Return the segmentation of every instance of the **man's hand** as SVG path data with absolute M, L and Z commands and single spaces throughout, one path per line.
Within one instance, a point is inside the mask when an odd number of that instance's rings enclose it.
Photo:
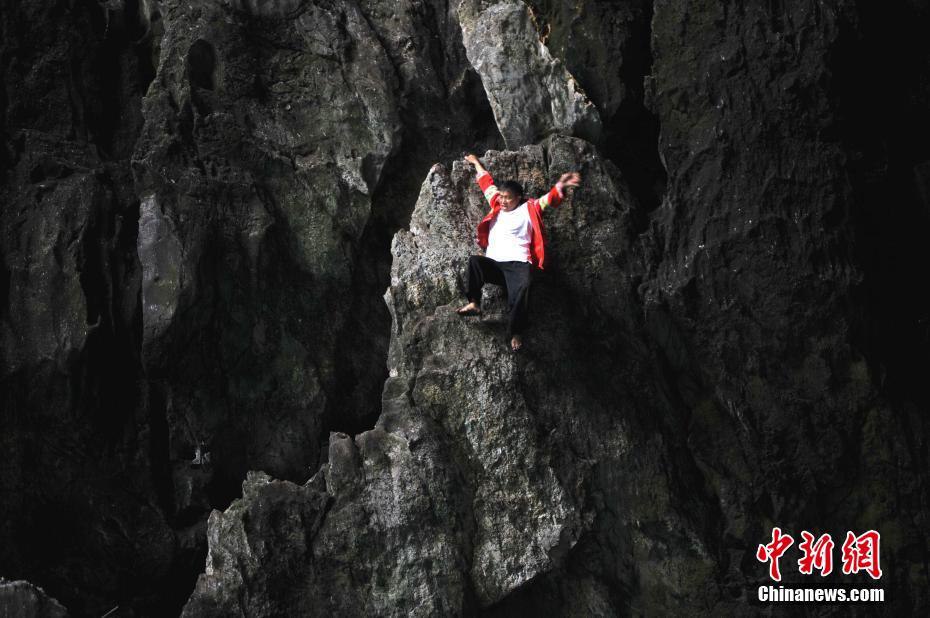
M 575 187 L 579 186 L 581 180 L 580 175 L 576 172 L 569 172 L 571 173 L 566 173 L 561 176 L 558 182 L 562 185 L 566 186 Z
M 470 153 L 465 155 L 464 160 L 469 163 L 473 165 L 475 170 L 479 175 L 487 170 L 485 169 L 476 155 Z

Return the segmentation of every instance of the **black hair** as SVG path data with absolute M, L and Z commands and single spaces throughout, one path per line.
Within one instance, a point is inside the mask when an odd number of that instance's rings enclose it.
M 506 191 L 511 193 L 516 197 L 521 197 L 524 195 L 524 191 L 523 187 L 519 182 L 512 180 L 505 180 L 498 185 L 498 189 L 501 191 Z

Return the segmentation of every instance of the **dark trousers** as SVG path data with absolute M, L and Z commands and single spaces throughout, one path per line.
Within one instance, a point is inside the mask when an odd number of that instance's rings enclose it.
M 529 262 L 499 262 L 483 256 L 471 256 L 468 265 L 468 280 L 467 299 L 480 306 L 482 297 L 482 286 L 488 283 L 504 286 L 507 292 L 509 307 L 509 330 L 511 336 L 522 334 L 527 326 L 528 299 L 533 267 Z

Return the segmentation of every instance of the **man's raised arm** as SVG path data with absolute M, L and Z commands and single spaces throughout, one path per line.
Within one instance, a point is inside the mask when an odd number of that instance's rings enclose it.
M 575 172 L 571 172 L 562 175 L 559 180 L 551 190 L 545 195 L 539 199 L 539 204 L 542 210 L 550 206 L 557 207 L 561 202 L 564 195 L 564 191 L 565 187 L 576 187 L 580 185 L 580 175 Z
M 464 157 L 466 161 L 474 166 L 477 176 L 477 181 L 484 195 L 488 201 L 493 207 L 493 199 L 499 192 L 489 172 L 483 166 L 478 158 L 473 154 L 469 154 Z

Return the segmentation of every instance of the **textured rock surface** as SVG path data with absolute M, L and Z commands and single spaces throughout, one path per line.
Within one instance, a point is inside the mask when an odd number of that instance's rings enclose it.
M 128 615 L 177 615 L 188 598 L 206 554 L 207 514 L 245 496 L 211 518 L 209 567 L 187 608 L 188 614 L 389 614 L 740 615 L 768 608 L 753 605 L 755 586 L 768 580 L 753 551 L 775 524 L 793 532 L 880 529 L 887 613 L 927 613 L 927 375 L 930 365 L 928 166 L 930 162 L 930 15 L 924 3 L 804 2 L 747 5 L 609 0 L 507 2 L 423 0 L 290 0 L 45 2 L 6 5 L 0 13 L 0 205 L 0 576 L 38 583 L 76 615 L 101 615 L 117 605 Z M 561 172 L 580 166 L 587 182 L 564 209 L 548 214 L 547 272 L 536 281 L 529 354 L 506 354 L 499 296 L 488 318 L 463 321 L 451 314 L 482 199 L 463 169 L 430 166 L 504 145 L 499 131 L 516 146 L 562 131 L 599 139 L 598 148 L 562 137 L 523 150 L 488 154 L 491 169 L 541 192 Z M 827 583 L 872 585 L 871 580 L 835 575 Z M 390 244 L 399 229 L 393 275 Z M 789 583 L 810 582 L 789 568 Z
M 205 443 L 221 494 L 227 483 L 237 484 L 247 465 L 287 477 L 302 477 L 307 466 L 315 463 L 327 388 L 333 381 L 333 351 L 349 301 L 343 290 L 351 283 L 355 249 L 371 211 L 371 196 L 387 157 L 395 147 L 399 125 L 392 67 L 363 15 L 354 3 L 306 4 L 262 2 L 237 5 L 165 5 L 159 70 L 145 100 L 146 125 L 137 145 L 134 166 L 141 203 L 138 251 L 143 268 L 142 300 L 143 356 L 149 376 L 157 377 L 168 415 L 170 460 L 175 464 L 175 486 L 184 485 L 197 445 Z
M 562 60 L 566 68 L 582 85 L 587 96 L 597 107 L 602 118 L 606 121 L 616 114 L 622 106 L 636 102 L 641 95 L 641 84 L 640 67 L 643 43 L 648 44 L 647 35 L 651 6 L 645 1 L 588 0 L 570 3 L 538 0 L 529 3 L 542 41 L 553 56 Z M 636 83 L 636 77 L 640 77 L 640 83 Z
M 899 586 L 898 608 L 909 611 L 927 601 L 908 558 L 927 547 L 923 507 L 915 509 L 916 521 L 902 513 L 925 499 L 925 447 L 905 448 L 911 428 L 927 426 L 909 405 L 893 409 L 889 390 L 882 395 L 873 371 L 882 371 L 879 358 L 864 359 L 863 321 L 879 320 L 878 308 L 856 307 L 868 266 L 864 248 L 875 241 L 859 233 L 871 210 L 885 208 L 863 185 L 858 166 L 869 161 L 859 144 L 841 137 L 858 98 L 843 67 L 854 60 L 845 41 L 861 26 L 854 4 L 782 6 L 780 11 L 730 11 L 721 6 L 698 11 L 675 2 L 656 3 L 653 25 L 654 72 L 652 102 L 661 121 L 660 151 L 669 174 L 669 190 L 653 221 L 656 259 L 642 295 L 651 330 L 678 372 L 691 362 L 698 385 L 680 391 L 689 413 L 689 447 L 719 501 L 723 525 L 719 552 L 732 557 L 722 581 L 738 581 L 751 572 L 750 539 L 768 535 L 771 522 L 796 531 L 813 525 L 843 536 L 846 530 L 878 529 L 890 542 L 882 547 L 888 585 Z M 926 338 L 915 362 L 926 362 Z
M 537 286 L 531 354 L 514 357 L 505 352 L 502 323 L 495 319 L 461 321 L 450 310 L 461 298 L 461 275 L 475 221 L 484 207 L 463 170 L 434 168 L 424 186 L 408 231 L 397 235 L 389 301 L 395 325 L 382 416 L 375 431 L 333 441 L 330 467 L 366 470 L 367 461 L 396 461 L 394 478 L 407 477 L 408 451 L 419 467 L 433 510 L 416 513 L 420 491 L 377 492 L 377 475 L 351 473 L 370 489 L 341 497 L 366 512 L 394 513 L 402 502 L 408 517 L 423 517 L 423 531 L 402 554 L 382 545 L 363 560 L 369 569 L 416 573 L 414 580 L 386 579 L 393 601 L 408 610 L 437 577 L 451 584 L 429 597 L 437 608 L 505 615 L 530 611 L 589 614 L 738 614 L 750 609 L 756 586 L 768 582 L 753 553 L 775 524 L 790 530 L 883 530 L 887 585 L 896 590 L 895 611 L 913 612 L 926 605 L 925 576 L 916 557 L 923 554 L 925 421 L 880 386 L 862 352 L 862 324 L 878 306 L 850 310 L 872 265 L 861 257 L 856 219 L 875 207 L 848 157 L 875 157 L 836 137 L 850 95 L 835 62 L 848 61 L 843 40 L 859 26 L 852 6 L 798 7 L 785 14 L 699 10 L 673 2 L 655 6 L 650 102 L 661 122 L 660 154 L 669 173 L 669 190 L 661 207 L 651 212 L 635 204 L 618 175 L 583 143 L 556 139 L 543 147 L 485 157 L 495 175 L 519 178 L 536 194 L 559 172 L 579 167 L 587 183 L 570 206 L 554 214 L 549 232 L 556 258 Z M 457 544 L 456 558 L 430 570 L 406 569 L 412 554 L 431 558 L 446 544 Z M 782 33 L 788 22 L 809 34 L 788 53 Z M 497 559 L 492 546 L 522 557 L 517 568 Z M 435 516 L 456 531 L 463 520 L 473 525 L 454 542 Z M 359 534 L 383 538 L 381 523 L 370 519 Z M 523 513 L 549 513 L 529 528 Z M 468 576 L 463 604 L 455 574 Z M 516 469 L 508 458 L 515 443 L 522 459 Z M 380 600 L 353 609 L 384 612 Z M 788 80 L 773 97 L 773 74 Z M 926 364 L 926 339 L 915 359 Z M 349 598 L 372 599 L 369 588 Z M 525 498 L 510 501 L 510 487 Z M 908 428 L 921 427 L 912 443 Z
M 462 27 L 463 41 L 470 61 L 481 77 L 501 133 L 510 148 L 535 143 L 553 133 L 575 135 L 594 141 L 600 137 L 601 118 L 575 79 L 541 42 L 529 8 L 525 3 L 517 1 L 491 3 L 480 0 L 465 0 L 459 4 L 459 16 Z
M 64 607 L 55 600 L 47 595 L 42 589 L 22 580 L 16 581 L 8 581 L 0 578 L 0 614 L 5 618 L 62 618 L 68 615 Z
M 564 285 L 588 292 L 593 301 L 585 311 L 620 328 L 613 336 L 631 335 L 616 310 L 631 290 L 619 256 L 629 239 L 626 231 L 633 202 L 616 169 L 583 142 L 561 139 L 519 152 L 489 153 L 485 160 L 494 173 L 521 179 L 532 193 L 542 193 L 561 172 L 580 168 L 591 185 L 551 215 L 551 236 L 560 246 L 559 258 L 539 285 L 538 326 L 529 342 L 535 351 L 528 359 L 508 352 L 500 317 L 462 321 L 449 306 L 460 300 L 460 275 L 473 246 L 474 227 L 486 207 L 472 175 L 457 162 L 451 171 L 435 166 L 423 186 L 409 229 L 395 237 L 391 288 L 386 297 L 394 319 L 390 361 L 381 417 L 375 429 L 354 439 L 334 435 L 323 473 L 333 504 L 313 542 L 313 556 L 298 587 L 329 609 L 367 613 L 468 613 L 501 601 L 509 594 L 559 567 L 585 531 L 600 527 L 586 499 L 597 486 L 595 467 L 615 468 L 624 485 L 636 482 L 621 472 L 630 453 L 630 427 L 640 393 L 599 400 L 585 385 L 617 375 L 615 367 L 593 367 L 582 359 L 574 338 L 593 334 L 577 327 L 580 309 L 567 303 Z M 234 574 L 209 574 L 202 579 L 188 609 L 192 616 L 206 607 L 219 606 L 268 581 L 265 569 L 242 575 L 240 558 L 222 561 Z M 605 587 L 588 582 L 590 602 L 610 605 Z M 655 513 L 652 506 L 638 518 L 661 517 L 672 530 L 684 526 L 674 515 Z M 263 505 L 293 522 L 289 499 Z M 604 265 L 596 279 L 583 275 L 592 260 Z M 213 582 L 243 578 L 241 587 L 223 588 Z M 666 490 L 654 487 L 649 499 L 671 499 Z M 588 369 L 596 372 L 581 383 L 570 378 Z M 275 610 L 293 613 L 300 605 L 284 605 Z M 339 605 L 327 600 L 343 589 Z M 632 499 L 617 510 L 643 503 Z M 619 374 L 632 382 L 632 372 Z
M 500 143 L 479 79 L 467 63 L 454 11 L 444 2 L 287 3 L 283 2 L 177 3 L 128 1 L 102 3 L 31 3 L 2 12 L 2 105 L 2 230 L 2 444 L 8 456 L 2 467 L 0 574 L 39 581 L 77 613 L 101 614 L 118 602 L 147 614 L 178 612 L 204 562 L 206 515 L 238 495 L 245 470 L 259 467 L 288 478 L 307 478 L 331 427 L 355 429 L 373 424 L 384 378 L 390 319 L 381 297 L 389 277 L 391 235 L 407 219 L 423 175 L 435 159 L 466 144 Z
M 163 601 L 177 606 L 186 593 L 173 589 L 172 566 L 188 569 L 185 540 L 175 537 L 159 504 L 153 424 L 145 403 L 141 378 L 138 295 L 142 272 L 135 249 L 139 214 L 128 161 L 142 123 L 140 101 L 152 73 L 149 42 L 135 5 L 35 2 L 5 6 L 0 14 L 0 205 L 0 291 L 0 510 L 0 576 L 37 583 L 77 615 L 104 613 L 126 599 L 155 608 Z
M 208 537 L 210 546 L 205 572 L 191 602 L 186 608 L 185 615 L 284 615 L 286 607 L 299 614 L 308 614 L 313 606 L 303 599 L 297 576 L 310 557 L 309 548 L 319 529 L 327 504 L 327 494 L 314 489 L 311 484 L 301 487 L 286 481 L 273 481 L 266 474 L 250 472 L 243 484 L 243 495 L 224 512 L 213 511 L 208 522 Z M 229 594 L 215 595 L 219 589 Z
M 398 151 L 388 164 L 381 183 L 372 197 L 372 215 L 360 241 L 352 283 L 352 303 L 336 351 L 337 382 L 331 393 L 328 415 L 333 430 L 355 433 L 371 427 L 379 412 L 381 389 L 386 373 L 384 360 L 388 347 L 391 318 L 381 298 L 390 276 L 390 245 L 393 234 L 407 223 L 423 177 L 435 161 L 457 156 L 465 148 L 496 147 L 502 143 L 480 80 L 467 60 L 454 4 L 439 0 L 423 1 L 369 0 L 359 4 L 394 67 L 399 86 L 399 113 L 403 127 Z
M 658 126 L 657 117 L 644 107 L 644 79 L 652 69 L 651 34 L 652 2 L 644 0 L 582 0 L 569 3 L 545 0 L 528 1 L 540 40 L 545 44 L 552 56 L 559 59 L 584 90 L 585 94 L 597 108 L 603 126 L 600 140 L 602 153 L 620 166 L 632 190 L 644 207 L 651 209 L 658 205 L 665 191 L 665 172 L 657 153 Z

